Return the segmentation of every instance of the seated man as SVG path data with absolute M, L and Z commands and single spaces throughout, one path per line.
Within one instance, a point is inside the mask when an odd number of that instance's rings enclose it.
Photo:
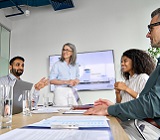
M 15 56 L 17 57 L 12 58 L 9 63 L 10 63 L 9 70 L 10 68 L 10 74 L 7 75 L 0 78 L 0 85 L 8 85 L 13 86 L 16 80 L 16 79 L 21 80 L 23 80 L 19 77 L 23 74 L 24 70 L 24 61 L 25 61 L 23 57 L 19 56 Z M 35 91 L 34 89 L 33 96 L 34 97 L 38 96 L 37 95 L 39 96 L 39 90 L 46 86 L 47 84 L 48 86 L 49 80 L 44 77 L 39 81 L 39 82 L 34 85 Z M 32 99 L 35 100 L 33 101 L 37 103 L 39 101 L 37 100 Z

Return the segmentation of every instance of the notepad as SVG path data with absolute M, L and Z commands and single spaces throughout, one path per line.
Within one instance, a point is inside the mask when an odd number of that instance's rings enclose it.
M 79 129 L 79 126 L 77 125 L 53 125 L 55 124 L 51 125 L 51 129 Z
M 46 140 L 44 139 L 51 140 L 113 140 L 112 134 L 110 130 L 109 131 L 105 131 L 93 130 L 94 131 L 87 130 L 67 129 L 59 129 L 52 131 L 54 129 L 15 129 L 8 132 L 9 133 L 1 134 L 0 136 L 0 140 L 29 140 L 27 139 L 34 140 Z
M 62 113 L 64 114 L 82 114 L 87 110 L 67 110 Z
M 107 120 L 109 120 L 109 119 L 105 117 L 107 116 L 54 116 L 52 117 L 33 124 L 28 125 L 28 127 L 37 128 L 35 127 L 40 128 L 52 128 L 53 125 L 61 125 L 59 126 L 68 125 L 77 125 L 79 128 L 86 129 L 84 128 L 88 129 L 88 128 L 92 129 L 97 128 L 97 129 L 104 128 L 109 128 L 109 125 Z
M 86 104 L 82 105 L 75 105 L 71 108 L 74 110 L 86 110 L 90 108 L 94 107 L 94 104 Z
M 30 111 L 33 113 L 37 114 L 50 113 L 55 113 L 59 112 L 59 110 L 52 107 L 42 107 L 44 108 L 39 108 L 36 110 Z

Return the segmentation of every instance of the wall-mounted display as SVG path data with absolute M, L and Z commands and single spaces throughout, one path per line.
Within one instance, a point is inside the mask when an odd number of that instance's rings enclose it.
M 91 90 L 99 90 L 114 89 L 115 77 L 114 55 L 114 54 L 113 50 L 106 50 L 104 51 L 86 52 L 81 53 L 77 53 L 77 62 L 79 66 L 80 76 L 80 82 L 76 87 L 78 91 Z M 50 71 L 52 67 L 55 62 L 59 60 L 60 56 L 61 55 L 52 55 L 50 56 L 49 57 L 49 69 Z M 51 91 L 54 91 L 54 85 L 51 85 Z

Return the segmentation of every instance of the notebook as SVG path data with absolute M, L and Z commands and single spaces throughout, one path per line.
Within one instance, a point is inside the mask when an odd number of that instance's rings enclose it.
M 33 85 L 33 83 L 28 82 L 20 80 L 16 80 L 16 81 L 13 88 L 13 107 L 12 114 L 16 114 L 22 112 L 22 107 L 23 109 L 22 102 L 22 94 L 24 90 L 31 90 L 31 89 Z
M 94 106 L 94 104 L 85 104 L 83 105 L 75 105 L 71 108 L 74 110 L 86 110 L 90 108 L 93 108 Z

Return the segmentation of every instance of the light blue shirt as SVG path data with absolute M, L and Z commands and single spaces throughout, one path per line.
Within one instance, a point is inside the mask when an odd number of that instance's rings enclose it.
M 14 86 L 14 84 L 17 79 L 14 75 L 10 73 L 9 75 L 4 76 L 0 78 L 0 85 L 5 85 Z
M 50 80 L 56 79 L 61 80 L 66 80 L 75 79 L 79 79 L 80 75 L 79 74 L 79 68 L 78 64 L 74 65 L 74 66 L 69 64 L 69 65 L 64 61 L 65 62 L 57 61 L 53 66 L 50 73 Z
M 13 87 L 15 83 L 16 80 L 19 80 L 11 73 L 5 76 L 1 77 L 0 78 L 0 85 L 8 85 Z M 39 91 L 34 89 L 33 94 L 33 98 L 35 102 L 35 104 L 38 102 L 38 98 L 34 98 L 37 96 L 39 96 Z M 21 78 L 20 80 L 22 80 Z M 35 95 L 36 95 L 36 96 L 35 97 Z

